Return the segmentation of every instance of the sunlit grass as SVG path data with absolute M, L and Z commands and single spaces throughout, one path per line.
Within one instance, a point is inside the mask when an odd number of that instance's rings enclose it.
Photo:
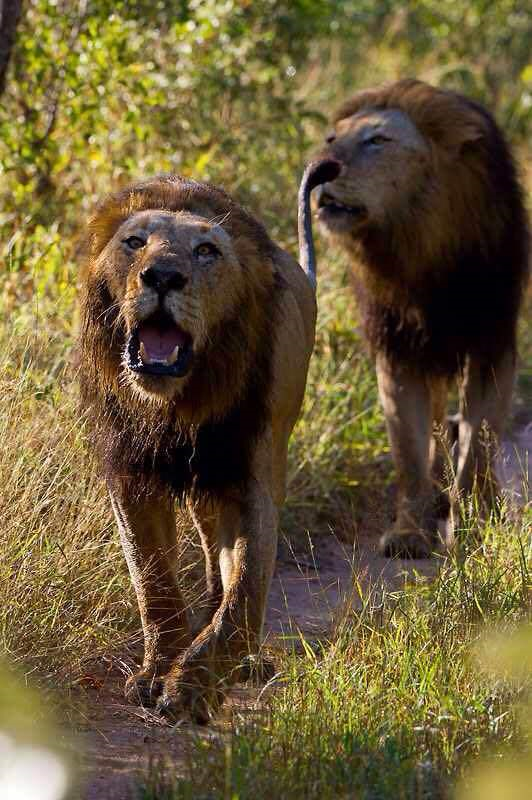
M 116 644 L 131 620 L 130 588 L 113 528 L 104 486 L 95 473 L 84 446 L 84 425 L 79 413 L 69 346 L 40 324 L 35 333 L 13 336 L 6 327 L 2 331 L 0 366 L 0 437 L 3 443 L 0 453 L 0 515 L 2 522 L 0 553 L 0 583 L 3 601 L 0 607 L 0 646 L 6 657 L 37 677 L 65 675 L 74 676 L 83 661 Z
M 526 619 L 531 549 L 530 520 L 523 519 L 489 532 L 488 541 L 464 558 L 445 560 L 434 580 L 416 578 L 396 591 L 364 587 L 342 616 L 333 635 L 318 646 L 303 642 L 297 653 L 280 656 L 280 671 L 275 689 L 254 715 L 234 713 L 229 732 L 196 741 L 178 778 L 167 763 L 154 767 L 144 786 L 144 800 L 188 798 L 324 798 L 351 797 L 384 800 L 450 797 L 454 784 L 474 758 L 482 753 L 516 752 L 525 747 L 526 735 L 519 725 L 518 703 L 530 675 L 512 683 L 495 678 L 474 659 L 474 647 L 488 625 L 510 630 Z

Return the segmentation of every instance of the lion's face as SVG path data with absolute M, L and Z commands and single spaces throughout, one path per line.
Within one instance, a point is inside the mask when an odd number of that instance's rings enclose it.
M 367 227 L 385 228 L 389 219 L 396 218 L 405 202 L 405 197 L 413 197 L 423 182 L 429 157 L 429 148 L 426 142 L 408 115 L 397 109 L 372 110 L 364 109 L 349 117 L 339 120 L 326 139 L 326 145 L 321 154 L 338 160 L 344 166 L 337 180 L 320 186 L 316 193 L 319 219 L 325 232 L 343 238 L 359 237 Z
M 126 338 L 121 367 L 128 382 L 143 394 L 160 401 L 172 399 L 182 391 L 194 366 L 195 359 L 208 342 L 210 333 L 216 325 L 233 313 L 238 303 L 242 269 L 232 245 L 232 238 L 221 226 L 187 212 L 171 212 L 159 210 L 146 210 L 134 214 L 122 223 L 102 252 L 99 260 L 112 300 L 116 304 L 126 332 Z

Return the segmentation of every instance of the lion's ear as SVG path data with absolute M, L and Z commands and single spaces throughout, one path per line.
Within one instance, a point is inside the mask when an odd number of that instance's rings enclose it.
M 485 137 L 485 133 L 480 122 L 473 121 L 461 121 L 449 130 L 447 141 L 447 147 L 454 156 L 459 157 L 465 154 L 475 151 L 478 145 Z

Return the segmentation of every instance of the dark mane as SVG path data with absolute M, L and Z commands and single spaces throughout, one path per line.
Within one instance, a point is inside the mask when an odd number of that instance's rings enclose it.
M 374 275 L 378 290 L 370 293 L 358 276 L 353 277 L 367 337 L 373 349 L 382 350 L 425 371 L 455 373 L 469 351 L 491 364 L 507 349 L 515 347 L 516 322 L 529 273 L 529 239 L 527 214 L 514 160 L 506 141 L 490 113 L 476 103 L 454 92 L 438 89 L 416 80 L 404 80 L 391 85 L 359 92 L 333 115 L 336 122 L 363 109 L 399 109 L 408 114 L 431 147 L 431 170 L 425 186 L 415 197 L 406 197 L 403 208 L 384 230 L 369 229 L 352 250 L 367 274 Z

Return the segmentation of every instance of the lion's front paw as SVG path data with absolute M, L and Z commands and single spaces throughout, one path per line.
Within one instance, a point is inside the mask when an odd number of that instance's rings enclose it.
M 212 676 L 208 674 L 203 674 L 193 671 L 179 670 L 168 676 L 165 681 L 163 691 L 157 703 L 157 711 L 171 723 L 175 724 L 187 717 L 197 724 L 204 725 L 208 723 L 211 717 L 219 708 L 223 702 L 225 693 L 212 684 Z
M 379 549 L 382 556 L 390 558 L 423 559 L 429 558 L 438 548 L 436 538 L 421 530 L 403 530 L 393 529 L 383 534 L 380 540 Z
M 163 690 L 163 682 L 161 677 L 156 675 L 152 671 L 141 670 L 130 677 L 126 680 L 125 691 L 125 696 L 128 702 L 147 708 L 155 707 L 159 697 Z
M 216 709 L 211 706 L 207 698 L 203 692 L 183 688 L 181 691 L 169 693 L 163 692 L 157 704 L 157 711 L 171 724 L 175 725 L 187 718 L 199 725 L 207 725 Z

